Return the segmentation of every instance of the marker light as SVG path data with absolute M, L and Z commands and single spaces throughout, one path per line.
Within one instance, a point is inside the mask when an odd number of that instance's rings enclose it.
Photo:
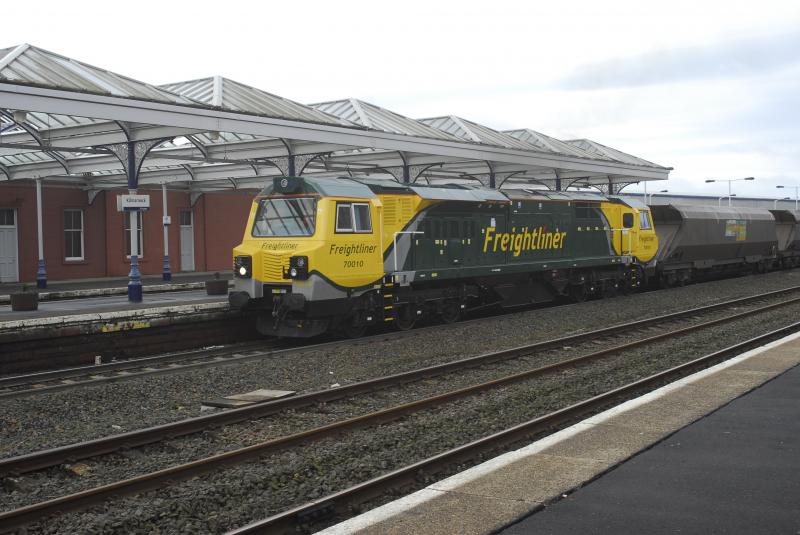
M 233 272 L 236 277 L 241 278 L 251 278 L 252 274 L 252 257 L 244 255 L 240 256 L 236 256 L 234 259 Z
M 283 277 L 299 280 L 305 280 L 309 278 L 309 264 L 307 256 L 294 256 L 290 258 L 288 270 Z

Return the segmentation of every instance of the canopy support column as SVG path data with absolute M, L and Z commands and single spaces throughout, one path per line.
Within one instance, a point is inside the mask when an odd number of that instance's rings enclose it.
M 38 289 L 43 289 L 47 288 L 47 277 L 45 268 L 43 234 L 43 221 L 42 198 L 42 179 L 38 178 L 35 180 L 36 186 L 37 220 L 38 263 L 36 280 Z
M 142 165 L 146 157 L 152 149 L 169 139 L 159 139 L 161 140 L 130 141 L 107 146 L 117 157 L 124 167 L 127 177 L 129 194 L 133 195 L 137 194 L 139 174 Z M 128 292 L 128 301 L 132 303 L 142 302 L 143 296 L 139 263 L 138 218 L 139 208 L 128 209 L 130 220 L 130 242 L 131 246 L 130 255 L 131 268 L 129 273 Z
M 168 215 L 167 194 L 167 188 L 166 183 L 162 183 L 162 215 L 163 229 L 164 251 L 162 280 L 167 281 L 171 281 L 171 270 L 169 252 L 169 237 L 168 232 L 171 221 Z
M 128 300 L 132 303 L 138 303 L 143 301 L 143 293 L 138 258 L 139 247 L 138 238 L 138 214 L 139 210 L 134 209 L 129 212 L 130 222 L 130 238 L 131 248 L 130 252 L 131 268 L 129 273 L 128 294 Z M 138 165 L 136 165 L 135 142 L 127 142 L 127 168 L 129 193 L 133 195 L 137 194 L 138 184 Z

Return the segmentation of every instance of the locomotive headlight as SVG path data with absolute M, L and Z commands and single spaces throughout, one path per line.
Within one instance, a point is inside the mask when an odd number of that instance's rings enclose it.
M 236 277 L 241 278 L 251 278 L 252 274 L 252 257 L 248 256 L 236 256 L 234 259 L 234 273 Z
M 308 265 L 308 258 L 305 256 L 294 256 L 290 258 L 288 274 L 288 278 L 300 280 L 304 280 L 308 278 L 309 274 Z

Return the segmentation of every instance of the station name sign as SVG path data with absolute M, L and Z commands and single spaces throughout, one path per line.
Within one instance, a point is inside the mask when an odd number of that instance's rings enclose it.
M 139 195 L 129 194 L 127 195 L 121 195 L 117 196 L 117 207 L 118 211 L 142 210 L 146 210 L 150 208 L 150 195 Z

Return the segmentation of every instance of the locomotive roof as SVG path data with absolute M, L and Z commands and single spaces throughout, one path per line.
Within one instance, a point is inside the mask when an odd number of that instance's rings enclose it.
M 604 195 L 599 193 L 555 191 L 527 188 L 496 190 L 479 185 L 463 184 L 440 184 L 434 185 L 412 184 L 404 184 L 391 180 L 356 177 L 323 178 L 319 177 L 298 177 L 301 186 L 297 193 L 314 193 L 324 196 L 346 197 L 370 199 L 375 198 L 377 194 L 410 194 L 431 200 L 447 200 L 467 202 L 494 202 L 507 203 L 514 199 L 537 201 L 547 200 L 620 203 L 637 208 L 645 208 L 640 202 L 626 198 Z M 270 183 L 262 190 L 261 195 L 271 194 L 275 189 L 274 184 Z

